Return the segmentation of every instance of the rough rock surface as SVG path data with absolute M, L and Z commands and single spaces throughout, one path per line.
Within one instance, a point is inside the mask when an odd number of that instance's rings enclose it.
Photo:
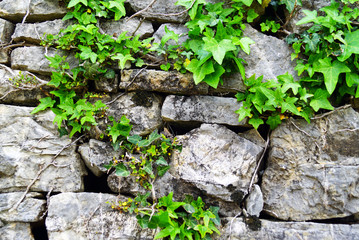
M 32 47 L 22 47 L 14 49 L 11 54 L 11 67 L 15 69 L 24 70 L 41 74 L 50 75 L 54 69 L 49 66 L 50 62 L 45 57 L 46 52 L 44 47 L 30 46 Z M 75 68 L 78 64 L 78 60 L 74 58 L 74 56 L 61 50 L 57 50 L 53 48 L 49 48 L 47 54 L 48 56 L 52 57 L 56 54 L 63 56 L 68 56 L 67 59 L 70 65 L 70 68 Z
M 110 143 L 102 142 L 94 139 L 90 139 L 89 143 L 82 144 L 78 150 L 87 167 L 93 172 L 95 176 L 101 176 L 107 172 L 107 169 L 103 166 L 109 164 L 114 158 L 118 159 L 122 152 L 118 151 L 116 153 Z
M 0 226 L 0 239 L 3 240 L 34 240 L 34 238 L 31 232 L 30 223 L 14 222 L 13 223 L 9 223 L 3 226 Z
M 190 95 L 197 94 L 204 94 L 208 93 L 208 85 L 204 84 L 195 85 L 193 78 L 191 73 L 183 74 L 173 71 L 169 72 L 153 70 L 125 70 L 122 72 L 121 81 L 119 87 L 121 89 L 127 89 L 131 91 L 135 90 L 165 92 L 165 93 L 182 94 Z
M 0 103 L 13 103 L 25 105 L 34 105 L 38 103 L 38 100 L 46 96 L 39 88 L 35 87 L 34 89 L 30 90 L 15 89 L 13 86 L 13 81 L 21 72 L 17 70 L 10 71 L 10 69 L 0 66 Z M 28 76 L 28 72 L 22 70 L 22 74 L 26 77 Z
M 65 146 L 71 143 L 71 139 L 66 136 L 58 137 L 57 126 L 53 125 L 54 114 L 50 111 L 39 113 L 31 116 L 30 112 L 35 108 L 27 107 L 21 107 L 5 105 L 0 105 L 0 174 L 1 178 L 0 185 L 0 192 L 19 191 L 23 191 L 37 176 L 37 172 L 51 162 L 55 165 L 50 165 L 39 175 L 39 179 L 34 183 L 30 189 L 32 191 L 50 191 L 51 188 L 53 192 L 63 191 L 83 191 L 84 187 L 83 181 L 83 177 L 86 173 L 83 164 L 75 150 L 76 146 L 73 145 L 64 149 L 54 161 L 52 161 L 54 156 L 60 152 Z
M 178 0 L 157 0 L 148 10 L 141 13 L 141 16 L 146 18 L 147 19 L 148 19 L 165 22 L 182 22 L 186 20 L 188 16 L 186 11 L 182 14 L 176 15 L 167 15 L 166 17 L 166 14 L 170 14 L 177 13 L 184 11 L 185 9 L 184 7 L 175 5 L 176 1 Z M 152 1 L 153 0 L 144 0 L 140 1 L 136 0 L 130 0 L 126 1 L 128 2 L 135 12 L 137 12 L 149 6 Z
M 9 43 L 11 39 L 11 35 L 13 34 L 14 30 L 14 24 L 13 24 L 10 22 L 3 19 L 0 19 L 0 43 L 3 44 Z
M 140 38 L 143 38 L 148 37 L 152 35 L 154 31 L 152 24 L 148 21 L 143 21 L 141 24 L 141 20 L 137 18 L 132 18 L 128 21 L 125 20 L 127 19 L 122 19 L 118 21 L 104 21 L 100 23 L 101 28 L 105 33 L 110 35 L 117 36 L 126 31 L 128 36 L 136 35 L 140 35 Z
M 241 103 L 237 102 L 236 98 L 230 98 L 210 96 L 184 96 L 170 95 L 166 97 L 163 105 L 161 114 L 164 121 L 171 122 L 199 122 L 206 123 L 225 124 L 235 126 L 242 126 L 246 125 L 246 119 L 238 123 L 238 115 L 234 112 L 241 107 Z
M 233 221 L 231 232 L 231 236 L 229 236 L 230 230 L 230 223 L 232 219 L 228 218 L 228 222 L 221 231 L 222 235 L 214 239 L 223 240 L 231 239 L 234 240 L 284 240 L 313 239 L 317 240 L 321 239 L 332 240 L 348 239 L 355 240 L 359 240 L 359 225 L 331 224 L 308 223 L 302 222 L 276 222 L 265 220 L 261 220 L 260 223 L 250 224 L 247 225 L 243 220 L 238 218 Z
M 223 76 L 223 84 L 219 84 L 216 89 L 215 89 L 211 87 L 209 89 L 209 93 L 215 93 L 226 94 L 230 93 L 235 94 L 239 92 L 239 91 L 244 92 L 247 88 L 243 83 L 242 77 L 241 77 L 240 73 L 234 73 L 232 74 L 227 76 Z
M 250 25 L 246 24 L 246 28 L 244 31 L 244 35 L 252 39 L 256 43 L 251 45 L 250 46 L 250 56 L 245 53 L 240 53 L 239 57 L 243 58 L 247 62 L 246 71 L 246 77 L 249 77 L 256 73 L 256 77 L 263 75 L 265 79 L 276 79 L 277 76 L 284 74 L 288 72 L 294 76 L 296 79 L 298 75 L 296 71 L 294 71 L 295 63 L 291 61 L 291 56 L 292 50 L 285 41 L 276 38 L 271 36 L 268 36 L 254 29 Z
M 58 0 L 31 0 L 28 6 L 29 1 L 19 0 L 2 0 L 0 3 L 0 17 L 12 21 L 17 22 L 21 22 L 26 13 L 29 8 L 29 14 L 26 20 L 29 21 L 42 21 L 51 20 L 63 17 L 67 12 L 65 7 L 60 5 Z
M 118 74 L 115 74 L 115 77 L 111 79 L 112 78 L 109 78 L 101 77 L 95 80 L 94 83 L 96 91 L 100 91 L 108 93 L 114 93 L 118 92 L 119 79 Z
M 27 194 L 23 201 L 18 205 L 17 209 L 13 209 L 13 208 L 21 198 L 24 192 L 15 192 L 11 193 L 4 193 L 0 194 L 0 220 L 7 222 L 36 222 L 42 219 L 43 214 L 45 210 L 46 200 L 37 199 L 35 198 L 43 196 L 39 193 L 31 193 Z
M 40 43 L 42 39 L 46 38 L 46 34 L 50 34 L 55 35 L 59 33 L 61 29 L 65 29 L 69 24 L 68 20 L 67 22 L 60 20 L 62 19 L 56 19 L 56 20 L 37 23 L 26 23 L 22 24 L 20 23 L 16 24 L 16 27 L 14 33 L 11 37 L 15 42 L 25 41 L 31 43 L 38 44 Z
M 177 137 L 182 145 L 182 151 L 179 153 L 174 153 L 171 165 L 170 173 L 175 177 L 192 184 L 209 195 L 227 201 L 240 202 L 247 192 L 250 180 L 254 172 L 256 162 L 260 155 L 263 149 L 251 142 L 237 135 L 237 134 L 223 126 L 212 124 L 202 124 L 200 128 L 195 129 L 185 135 Z
M 118 122 L 124 114 L 130 121 L 133 126 L 130 134 L 146 135 L 159 128 L 162 124 L 161 113 L 161 109 L 162 99 L 160 96 L 153 93 L 145 92 L 131 92 L 122 96 L 108 107 L 107 113 L 109 116 L 113 116 Z
M 82 240 L 93 239 L 91 240 L 110 239 L 124 239 L 128 240 L 141 239 L 153 239 L 153 235 L 148 231 L 141 230 L 138 224 L 135 216 L 121 213 L 111 208 L 110 204 L 105 202 L 115 203 L 119 200 L 124 200 L 124 198 L 118 198 L 114 195 L 97 193 L 62 193 L 50 198 L 50 202 L 48 210 L 48 216 L 46 220 L 46 226 L 50 240 L 77 239 Z
M 278 127 L 271 135 L 271 150 L 269 155 L 268 166 L 263 176 L 262 189 L 265 203 L 264 211 L 279 219 L 301 221 L 316 219 L 325 219 L 345 217 L 359 212 L 359 189 L 358 185 L 359 177 L 359 152 L 357 140 L 359 136 L 359 114 L 351 108 L 338 110 L 327 116 L 314 121 L 308 124 L 303 120 L 290 120 Z
M 249 215 L 259 217 L 260 214 L 263 209 L 263 195 L 259 186 L 255 184 L 254 183 L 252 192 L 251 192 L 246 200 L 246 208 L 247 212 Z

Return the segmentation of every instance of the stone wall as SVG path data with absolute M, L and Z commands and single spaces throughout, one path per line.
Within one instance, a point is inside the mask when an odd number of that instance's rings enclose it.
M 195 85 L 190 74 L 160 71 L 156 69 L 128 69 L 117 73 L 114 79 L 106 82 L 94 82 L 94 90 L 108 93 L 109 114 L 119 118 L 124 114 L 130 119 L 135 134 L 145 135 L 155 130 L 170 130 L 176 135 L 183 147 L 182 152 L 174 152 L 170 171 L 155 182 L 156 196 L 161 197 L 174 190 L 174 198 L 179 201 L 187 193 L 202 197 L 206 203 L 219 206 L 222 219 L 221 235 L 215 235 L 213 239 L 359 239 L 359 153 L 357 141 L 359 137 L 359 115 L 352 107 L 348 106 L 319 117 L 308 124 L 303 120 L 289 119 L 270 134 L 268 141 L 244 122 L 238 122 L 234 111 L 242 105 L 233 97 L 235 93 L 244 89 L 241 77 L 237 75 L 230 76 L 217 90 L 203 84 Z M 132 179 L 124 179 L 108 172 L 103 166 L 109 163 L 117 154 L 108 143 L 89 138 L 71 139 L 66 136 L 60 137 L 53 123 L 54 115 L 50 111 L 30 115 L 40 98 L 46 96 L 46 87 L 33 89 L 20 89 L 13 86 L 11 80 L 20 73 L 47 81 L 52 70 L 43 54 L 71 54 L 41 47 L 39 43 L 46 33 L 56 34 L 69 23 L 60 20 L 67 10 L 56 0 L 1 0 L 0 6 L 0 81 L 0 239 L 11 240 L 48 239 L 52 240 L 75 239 L 153 239 L 155 232 L 140 229 L 134 216 L 114 211 L 107 202 L 114 202 L 141 191 Z M 242 56 L 247 62 L 247 75 L 264 75 L 265 80 L 290 71 L 296 76 L 290 57 L 291 51 L 284 41 L 261 33 L 248 25 L 244 33 L 256 42 L 251 48 L 251 56 Z M 149 10 L 127 22 L 101 22 L 102 29 L 109 34 L 135 31 L 143 37 L 153 36 L 159 40 L 164 33 L 164 26 L 179 33 L 185 33 L 186 14 L 166 16 L 156 13 L 175 13 L 184 10 L 174 4 L 177 0 L 158 0 Z M 134 12 L 145 8 L 151 0 L 128 0 L 126 6 Z M 314 9 L 318 1 L 303 4 L 309 9 Z M 137 30 L 141 17 L 147 17 Z M 27 22 L 21 23 L 28 10 Z M 72 64 L 77 64 L 73 57 Z

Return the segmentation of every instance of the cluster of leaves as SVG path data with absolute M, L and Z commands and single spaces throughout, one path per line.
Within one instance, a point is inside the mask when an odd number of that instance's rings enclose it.
M 210 235 L 215 232 L 220 234 L 216 226 L 220 226 L 220 219 L 218 215 L 219 208 L 212 206 L 205 210 L 205 204 L 199 196 L 195 201 L 192 196 L 187 195 L 183 202 L 179 202 L 173 201 L 173 194 L 171 191 L 167 196 L 161 197 L 155 207 L 149 208 L 152 205 L 147 200 L 150 194 L 140 195 L 134 199 L 130 198 L 127 202 L 119 202 L 118 204 L 114 204 L 113 207 L 125 212 L 136 212 L 139 225 L 143 228 L 155 229 L 160 227 L 161 231 L 157 233 L 154 239 L 164 238 L 168 237 L 172 240 L 179 239 L 183 240 L 186 239 L 211 239 Z
M 276 80 L 269 80 L 263 83 L 262 78 L 251 77 L 243 82 L 249 89 L 244 93 L 237 93 L 237 99 L 243 102 L 243 106 L 237 111 L 240 121 L 246 117 L 250 118 L 249 123 L 256 128 L 264 123 L 263 119 L 267 119 L 266 123 L 273 129 L 280 124 L 282 119 L 292 115 L 303 117 L 309 122 L 312 115 L 322 109 L 333 110 L 333 103 L 338 104 L 348 94 L 359 98 L 359 66 L 358 61 L 359 57 L 359 30 L 358 26 L 359 8 L 350 8 L 348 1 L 342 0 L 341 3 L 333 1 L 330 6 L 322 8 L 323 16 L 319 16 L 316 11 L 303 10 L 306 16 L 296 24 L 314 23 L 312 27 L 303 33 L 290 35 L 287 39 L 288 43 L 293 44 L 294 52 L 291 60 L 298 58 L 296 69 L 301 77 L 300 81 L 294 81 L 292 76 L 288 74 L 278 76 Z M 358 1 L 351 0 L 350 4 Z
M 295 35 L 288 38 L 288 42 L 292 44 L 295 51 L 291 59 L 298 58 L 296 70 L 302 76 L 301 83 L 309 89 L 314 94 L 319 89 L 326 90 L 325 94 L 329 97 L 332 95 L 342 96 L 349 94 L 359 98 L 359 65 L 358 61 L 359 57 L 359 29 L 358 25 L 359 9 L 350 7 L 349 3 L 357 2 L 357 0 L 351 0 L 349 1 L 343 0 L 340 2 L 332 1 L 331 5 L 320 9 L 324 16 L 318 16 L 317 11 L 312 11 L 304 10 L 306 16 L 297 23 L 298 25 L 309 23 L 313 24 L 312 28 L 297 36 Z M 333 109 L 329 104 L 312 106 L 316 112 L 320 108 L 329 109 Z
M 163 176 L 168 170 L 170 168 L 168 162 L 173 150 L 180 150 L 181 146 L 176 143 L 176 139 L 172 140 L 161 134 L 161 135 L 154 131 L 147 137 L 143 139 L 140 135 L 129 135 L 132 127 L 126 117 L 122 116 L 121 120 L 117 122 L 111 116 L 110 119 L 113 124 L 108 126 L 108 134 L 111 138 L 113 147 L 116 151 L 122 149 L 124 153 L 119 160 L 116 159 L 106 166 L 107 169 L 115 168 L 115 174 L 122 177 L 134 176 L 137 182 L 146 189 L 151 189 L 152 187 L 151 183 L 158 177 Z

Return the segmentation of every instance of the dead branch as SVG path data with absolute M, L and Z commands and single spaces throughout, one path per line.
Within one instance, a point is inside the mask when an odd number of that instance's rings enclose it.
M 37 172 L 36 176 L 30 183 L 27 187 L 21 198 L 19 200 L 11 209 L 14 210 L 18 208 L 18 207 L 25 198 L 28 193 L 33 185 L 40 177 L 43 172 L 52 165 L 56 167 L 57 166 L 55 161 L 56 159 L 63 151 L 71 146 L 77 142 L 83 137 L 86 135 L 81 135 L 80 137 L 68 144 L 58 151 L 56 155 L 52 158 L 50 163 L 48 163 L 42 168 Z M 67 165 L 65 166 L 60 166 L 63 167 L 69 166 Z
M 148 6 L 141 10 L 137 12 L 128 18 L 126 21 L 127 22 L 131 19 L 143 13 L 144 12 L 146 12 L 150 7 L 151 9 L 152 5 L 158 0 L 152 0 L 150 4 Z
M 231 240 L 232 228 L 233 223 L 235 219 L 242 215 L 242 211 L 241 210 L 238 214 L 233 217 L 230 223 L 229 236 L 229 240 Z
M 31 0 L 29 0 L 28 3 L 28 5 L 26 13 L 22 21 L 22 24 L 24 24 L 26 20 L 26 19 L 28 16 L 30 12 L 30 8 Z
M 25 45 L 25 41 L 22 42 L 14 44 L 9 44 L 5 45 L 2 47 L 0 48 L 5 49 L 9 49 L 10 48 L 24 46 Z
M 329 112 L 322 114 L 318 116 L 312 117 L 311 120 L 314 120 L 323 118 L 334 113 L 335 111 L 348 108 L 351 107 L 351 104 L 349 104 L 336 108 L 333 110 Z

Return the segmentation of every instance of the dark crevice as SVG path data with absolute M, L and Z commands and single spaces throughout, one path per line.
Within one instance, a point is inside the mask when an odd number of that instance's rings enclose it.
M 107 179 L 108 175 L 106 174 L 100 177 L 95 176 L 89 169 L 87 169 L 88 173 L 88 175 L 84 177 L 84 183 L 85 187 L 84 188 L 84 192 L 104 193 L 113 193 L 109 187 L 108 188 Z
M 47 240 L 49 239 L 48 236 L 45 224 L 45 219 L 42 219 L 44 220 L 38 222 L 32 223 L 30 225 L 32 234 L 33 234 L 35 240 Z

